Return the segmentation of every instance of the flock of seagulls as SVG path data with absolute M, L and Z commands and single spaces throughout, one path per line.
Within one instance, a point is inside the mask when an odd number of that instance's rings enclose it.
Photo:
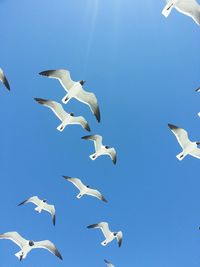
M 83 87 L 86 81 L 82 80 L 78 81 L 73 81 L 69 71 L 64 69 L 58 69 L 56 70 L 48 70 L 40 72 L 39 75 L 58 80 L 66 92 L 61 101 L 65 105 L 73 98 L 89 106 L 97 121 L 100 122 L 100 111 L 97 99 L 93 92 L 87 92 Z M 53 243 L 49 240 L 37 241 L 28 240 L 24 238 L 18 233 L 13 231 L 0 234 L 0 239 L 6 239 L 10 240 L 20 247 L 21 250 L 14 255 L 21 261 L 24 259 L 32 249 L 45 249 L 62 260 L 63 259 L 61 254 Z M 86 119 L 82 116 L 75 116 L 73 112 L 69 113 L 64 109 L 62 104 L 55 101 L 41 98 L 35 98 L 36 102 L 51 109 L 61 122 L 61 123 L 57 128 L 58 131 L 63 132 L 66 126 L 76 124 L 80 125 L 87 131 L 91 131 L 90 127 Z M 182 149 L 181 153 L 176 156 L 179 161 L 183 160 L 188 155 L 195 157 L 200 159 L 200 148 L 198 148 L 200 141 L 191 141 L 186 130 L 172 124 L 168 124 L 168 126 L 176 138 Z M 200 5 L 194 0 L 168 0 L 162 12 L 165 17 L 169 16 L 173 8 L 186 15 L 191 17 L 196 23 L 200 25 Z M 95 152 L 89 156 L 92 161 L 103 155 L 108 155 L 115 165 L 117 161 L 117 154 L 115 148 L 102 144 L 102 136 L 98 134 L 83 136 L 82 139 L 86 140 L 90 140 L 94 142 Z M 79 191 L 77 198 L 79 199 L 86 195 L 94 197 L 103 202 L 107 203 L 106 199 L 101 192 L 86 185 L 80 179 L 67 176 L 62 176 L 65 180 L 73 184 Z M 118 231 L 112 232 L 109 228 L 108 222 L 101 222 L 87 226 L 88 229 L 100 228 L 105 238 L 101 243 L 102 246 L 106 246 L 115 239 L 117 240 L 119 248 L 120 246 L 121 248 L 123 235 L 122 231 Z M 56 210 L 54 205 L 49 205 L 45 199 L 41 199 L 37 196 L 33 196 L 18 204 L 18 207 L 28 203 L 32 203 L 36 206 L 35 211 L 40 214 L 43 210 L 50 214 L 52 218 L 52 222 L 55 227 L 56 220 Z M 10 90 L 10 85 L 4 72 L 0 67 L 0 80 L 7 89 Z M 103 260 L 108 267 L 115 267 L 112 263 L 105 259 Z M 200 87 L 195 91 L 200 92 Z

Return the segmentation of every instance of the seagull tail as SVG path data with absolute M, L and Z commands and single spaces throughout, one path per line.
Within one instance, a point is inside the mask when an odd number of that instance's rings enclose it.
M 167 3 L 167 4 L 162 11 L 162 15 L 163 15 L 167 18 L 171 12 L 171 11 L 173 7 L 173 2 L 172 4 L 170 0 L 170 3 Z
M 69 102 L 70 98 L 68 95 L 68 94 L 64 96 L 62 100 L 63 103 L 66 104 Z
M 93 154 L 92 154 L 89 156 L 91 160 L 95 160 L 97 158 L 95 153 Z
M 61 132 L 65 129 L 66 125 L 62 122 L 57 128 L 57 130 Z
M 180 159 L 180 161 L 184 159 L 185 156 L 183 152 L 180 153 L 176 156 L 179 161 Z

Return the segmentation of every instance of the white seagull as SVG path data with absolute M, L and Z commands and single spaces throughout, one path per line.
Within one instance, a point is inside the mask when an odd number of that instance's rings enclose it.
M 101 241 L 101 245 L 105 246 L 111 242 L 116 238 L 118 242 L 118 246 L 120 247 L 122 243 L 122 238 L 123 236 L 122 231 L 116 232 L 111 232 L 110 230 L 107 222 L 101 222 L 97 224 L 93 224 L 86 227 L 89 228 L 100 228 L 102 230 L 103 234 L 104 235 L 106 239 L 102 242 Z
M 177 140 L 181 147 L 182 147 L 183 151 L 179 154 L 176 156 L 179 160 L 183 160 L 187 155 L 190 155 L 199 159 L 200 159 L 200 149 L 196 146 L 200 145 L 200 142 L 193 142 L 188 138 L 188 134 L 187 131 L 174 125 L 170 124 L 168 124 L 169 127 L 176 137 Z
M 173 8 L 177 9 L 179 12 L 184 14 L 190 17 L 199 25 L 200 25 L 200 6 L 197 2 L 196 0 L 167 0 L 167 3 L 162 12 L 162 14 L 166 17 L 168 17 L 170 13 Z
M 36 242 L 31 240 L 27 240 L 22 237 L 19 233 L 15 232 L 8 232 L 0 235 L 0 239 L 8 239 L 12 241 L 16 244 L 22 249 L 17 253 L 15 255 L 20 261 L 26 258 L 27 255 L 32 249 L 41 248 L 45 249 L 52 253 L 56 256 L 62 260 L 62 257 L 60 253 L 52 242 L 48 240 L 40 241 Z
M 94 141 L 95 149 L 95 153 L 90 155 L 89 157 L 93 160 L 94 160 L 100 156 L 103 155 L 109 155 L 112 160 L 114 164 L 116 164 L 117 158 L 116 154 L 116 150 L 113 147 L 105 146 L 102 144 L 102 136 L 98 135 L 91 135 L 87 136 L 83 136 L 82 139 L 86 140 L 90 140 Z
M 10 90 L 10 86 L 8 81 L 2 69 L 0 67 L 0 80 L 8 90 Z
M 35 211 L 38 211 L 36 212 L 41 213 L 43 209 L 44 210 L 50 213 L 52 217 L 53 225 L 55 225 L 56 217 L 56 213 L 54 205 L 51 205 L 47 204 L 46 200 L 42 200 L 37 197 L 38 196 L 33 196 L 17 205 L 19 206 L 25 204 L 30 203 L 30 202 L 36 205 Z
M 108 267 L 114 267 L 114 265 L 105 259 L 104 260 L 104 261 Z
M 73 113 L 68 113 L 65 111 L 60 103 L 53 101 L 39 98 L 35 98 L 36 101 L 41 104 L 51 109 L 54 113 L 62 122 L 57 128 L 57 131 L 58 129 L 61 133 L 64 130 L 67 125 L 74 124 L 78 124 L 88 131 L 90 131 L 90 128 L 87 122 L 84 117 L 81 116 L 75 117 Z
M 63 176 L 65 179 L 74 184 L 74 186 L 76 186 L 80 192 L 77 196 L 78 200 L 79 199 L 84 195 L 89 195 L 95 197 L 104 202 L 108 202 L 107 201 L 103 195 L 97 190 L 90 188 L 87 184 L 87 186 L 83 184 L 81 180 L 77 178 L 73 178 L 68 176 Z
M 65 105 L 70 99 L 75 98 L 81 102 L 88 105 L 95 116 L 98 122 L 100 122 L 100 112 L 98 104 L 97 99 L 94 93 L 88 92 L 83 89 L 83 84 L 84 86 L 85 81 L 82 80 L 77 82 L 71 80 L 70 73 L 68 70 L 63 69 L 59 69 L 57 70 L 51 70 L 43 71 L 39 73 L 40 75 L 50 77 L 48 78 L 53 78 L 58 79 L 61 84 L 67 93 L 67 94 L 62 100 L 62 101 Z

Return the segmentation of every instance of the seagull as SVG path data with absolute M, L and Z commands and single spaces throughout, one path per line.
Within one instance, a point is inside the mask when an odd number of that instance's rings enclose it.
M 105 246 L 111 242 L 116 238 L 118 242 L 118 246 L 120 247 L 122 243 L 122 238 L 123 236 L 122 231 L 116 232 L 111 232 L 110 230 L 107 222 L 101 222 L 97 224 L 93 224 L 86 227 L 89 228 L 100 228 L 102 230 L 103 234 L 104 235 L 106 239 L 102 242 L 101 241 L 101 245 Z
M 60 103 L 54 101 L 38 98 L 34 98 L 37 102 L 51 109 L 55 114 L 62 122 L 57 128 L 57 131 L 58 129 L 61 133 L 64 130 L 67 125 L 72 124 L 79 124 L 85 129 L 90 132 L 90 128 L 87 122 L 84 117 L 81 116 L 75 117 L 73 113 L 68 113 L 65 111 Z
M 10 90 L 10 86 L 6 77 L 2 69 L 0 67 L 0 80 L 8 90 Z
M 107 201 L 103 195 L 97 190 L 93 189 L 88 186 L 84 185 L 80 179 L 76 178 L 72 178 L 68 176 L 63 176 L 65 179 L 72 183 L 78 188 L 80 192 L 77 196 L 78 200 L 79 199 L 84 195 L 89 195 L 95 197 L 104 202 L 108 202 Z
M 38 196 L 33 196 L 17 205 L 20 206 L 31 202 L 34 203 L 37 207 L 34 209 L 39 213 L 41 213 L 43 209 L 44 210 L 50 213 L 52 217 L 53 225 L 55 225 L 56 217 L 55 212 L 56 214 L 54 205 L 51 205 L 47 204 L 46 200 L 42 200 L 37 197 Z
M 187 131 L 174 125 L 170 124 L 168 124 L 168 126 L 174 134 L 175 135 L 178 142 L 179 143 L 183 150 L 181 153 L 176 156 L 179 160 L 183 160 L 187 155 L 190 155 L 199 159 L 200 159 L 200 149 L 196 146 L 200 145 L 200 142 L 193 142 L 188 138 L 188 134 Z
M 90 140 L 94 141 L 95 149 L 95 153 L 90 155 L 89 157 L 93 160 L 94 160 L 100 156 L 103 155 L 109 155 L 115 165 L 117 160 L 116 154 L 116 150 L 112 147 L 112 148 L 108 146 L 104 146 L 102 143 L 102 136 L 98 135 L 90 135 L 88 136 L 83 136 L 82 139 L 86 140 Z
M 196 92 L 200 92 L 200 87 L 195 90 Z
M 114 265 L 105 259 L 104 260 L 104 261 L 108 267 L 114 267 Z
M 178 10 L 179 12 L 184 14 L 190 17 L 199 25 L 200 25 L 200 6 L 197 2 L 196 0 L 168 0 L 166 5 L 163 10 L 162 13 L 165 17 L 168 17 L 171 12 L 172 9 L 174 8 Z
M 20 261 L 26 258 L 27 254 L 33 249 L 40 248 L 46 249 L 62 260 L 62 257 L 60 253 L 55 246 L 51 241 L 47 240 L 36 242 L 31 240 L 27 240 L 22 237 L 18 232 L 8 232 L 0 235 L 0 239 L 8 239 L 12 241 L 16 244 L 22 249 L 17 253 L 15 255 Z
M 50 77 L 48 78 L 53 78 L 58 79 L 61 84 L 67 93 L 62 100 L 62 101 L 65 105 L 70 99 L 75 98 L 81 102 L 88 105 L 95 116 L 98 122 L 100 122 L 100 112 L 98 104 L 97 99 L 94 93 L 88 92 L 83 89 L 83 85 L 84 85 L 86 81 L 82 80 L 77 82 L 73 81 L 72 80 L 69 71 L 64 69 L 60 69 L 56 70 L 51 70 L 43 71 L 39 73 L 40 75 Z

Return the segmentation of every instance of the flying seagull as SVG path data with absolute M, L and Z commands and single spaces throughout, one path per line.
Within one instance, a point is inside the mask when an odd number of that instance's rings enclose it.
M 50 77 L 48 78 L 53 78 L 58 79 L 61 84 L 67 93 L 65 97 L 61 100 L 65 105 L 70 99 L 75 98 L 81 102 L 88 105 L 95 116 L 98 122 L 100 122 L 100 112 L 98 104 L 97 99 L 94 93 L 88 92 L 83 89 L 83 84 L 84 86 L 85 81 L 82 80 L 77 82 L 73 81 L 72 80 L 69 71 L 64 69 L 60 69 L 56 70 L 51 70 L 43 71 L 39 73 L 40 75 Z
M 102 242 L 101 241 L 101 245 L 105 246 L 111 242 L 116 238 L 118 242 L 118 246 L 120 247 L 122 243 L 122 238 L 123 236 L 122 231 L 116 232 L 111 232 L 110 230 L 107 222 L 99 222 L 101 223 L 89 225 L 87 228 L 100 228 L 102 230 L 103 234 L 104 235 L 106 239 Z
M 87 122 L 84 117 L 81 116 L 75 117 L 73 113 L 68 113 L 65 111 L 60 103 L 53 101 L 39 98 L 35 98 L 36 101 L 41 104 L 51 109 L 54 113 L 62 122 L 56 129 L 62 132 L 68 124 L 79 124 L 85 129 L 90 132 L 90 128 Z
M 0 80 L 8 90 L 10 90 L 10 86 L 8 81 L 2 69 L 0 67 Z
M 40 241 L 36 242 L 31 240 L 27 240 L 22 237 L 19 233 L 15 232 L 8 232 L 0 235 L 0 239 L 8 239 L 12 241 L 16 244 L 22 249 L 17 253 L 15 255 L 20 261 L 26 258 L 27 254 L 33 249 L 40 248 L 46 249 L 62 260 L 62 257 L 60 253 L 52 242 L 48 240 Z
M 68 176 L 63 176 L 65 179 L 74 184 L 75 188 L 76 186 L 80 192 L 77 196 L 78 200 L 79 199 L 84 195 L 89 195 L 97 198 L 102 201 L 107 202 L 107 201 L 103 195 L 97 190 L 93 189 L 88 186 L 84 185 L 80 179 L 76 178 L 72 178 Z
M 168 17 L 171 12 L 172 9 L 174 8 L 178 10 L 179 12 L 184 14 L 190 17 L 199 25 L 200 25 L 200 6 L 197 2 L 196 0 L 168 0 L 166 5 L 163 10 L 162 13 L 165 17 Z
M 115 165 L 117 160 L 116 154 L 116 150 L 113 147 L 105 146 L 102 144 L 102 136 L 98 135 L 90 135 L 88 136 L 83 136 L 82 139 L 86 140 L 90 140 L 94 141 L 95 149 L 95 153 L 90 155 L 89 157 L 93 160 L 94 160 L 100 156 L 103 155 L 109 155 Z
M 105 259 L 104 260 L 104 261 L 108 267 L 114 267 L 114 265 Z
M 43 209 L 44 210 L 50 213 L 52 217 L 53 224 L 55 225 L 56 217 L 55 212 L 56 214 L 54 205 L 51 205 L 47 204 L 46 200 L 42 200 L 37 197 L 38 196 L 34 196 L 24 201 L 19 204 L 18 205 L 18 206 L 29 203 L 31 202 L 37 206 L 35 209 L 38 213 L 41 213 Z
M 170 124 L 168 124 L 168 126 L 174 134 L 175 135 L 178 142 L 183 150 L 181 153 L 176 156 L 179 160 L 183 160 L 187 155 L 190 155 L 199 159 L 200 159 L 200 149 L 196 146 L 200 145 L 200 142 L 193 142 L 188 138 L 188 134 L 187 131 L 174 125 Z

